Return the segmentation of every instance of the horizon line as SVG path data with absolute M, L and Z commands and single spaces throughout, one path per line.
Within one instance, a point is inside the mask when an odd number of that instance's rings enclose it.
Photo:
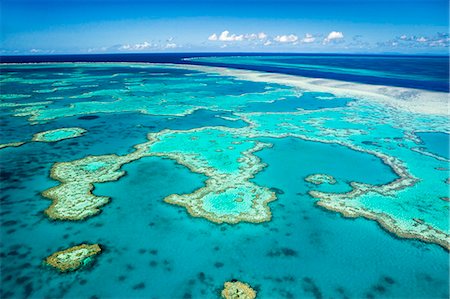
M 41 54 L 37 53 L 33 54 L 0 54 L 0 57 L 34 57 L 67 56 L 92 56 L 115 55 L 168 55 L 211 54 L 223 55 L 246 54 L 242 56 L 251 54 L 276 55 L 304 55 L 308 56 L 313 55 L 320 55 L 324 56 L 328 55 L 343 56 L 407 56 L 438 57 L 450 57 L 450 52 L 440 54 L 436 53 L 412 53 L 390 52 L 382 52 L 384 53 L 372 52 L 363 53 L 355 52 L 344 53 L 338 52 L 222 52 L 206 51 L 204 52 L 153 52 L 123 53 L 112 52 L 108 53 L 51 53 Z

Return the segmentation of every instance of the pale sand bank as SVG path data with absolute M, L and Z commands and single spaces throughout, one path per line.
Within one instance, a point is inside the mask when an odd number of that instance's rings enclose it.
M 417 89 L 357 83 L 326 79 L 322 79 L 305 77 L 282 74 L 261 72 L 218 67 L 189 65 L 161 64 L 162 66 L 169 67 L 180 68 L 231 76 L 239 79 L 256 82 L 265 82 L 293 86 L 306 91 L 310 91 L 331 93 L 339 97 L 347 97 L 370 100 L 376 101 L 385 105 L 414 113 L 449 116 L 450 107 L 449 102 L 449 94 L 444 92 L 437 92 Z

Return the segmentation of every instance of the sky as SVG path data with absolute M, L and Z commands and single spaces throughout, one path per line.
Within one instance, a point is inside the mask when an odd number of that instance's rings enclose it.
M 197 1 L 175 0 L 0 0 L 0 55 L 43 54 L 124 53 L 183 52 L 273 52 L 320 53 L 387 53 L 448 55 L 449 45 L 449 10 L 448 1 L 436 0 L 228 0 L 207 0 Z

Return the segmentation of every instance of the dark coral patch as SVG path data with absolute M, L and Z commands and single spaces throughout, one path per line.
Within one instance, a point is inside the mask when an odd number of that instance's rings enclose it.
M 272 187 L 269 189 L 278 195 L 281 195 L 285 193 L 284 191 L 280 189 L 275 187 Z
M 221 262 L 217 262 L 213 265 L 217 268 L 220 268 L 224 266 L 225 265 Z
M 99 116 L 95 115 L 85 115 L 87 116 L 82 116 L 78 117 L 78 119 L 83 120 L 91 120 L 99 118 Z
M 303 280 L 303 282 L 302 286 L 304 291 L 311 294 L 314 298 L 319 299 L 323 298 L 322 293 L 318 287 L 311 278 L 307 277 L 306 276 Z
M 145 288 L 145 284 L 142 282 L 138 284 L 133 286 L 133 288 L 134 290 L 143 289 Z
M 283 247 L 284 248 L 270 250 L 267 254 L 267 256 L 272 257 L 281 257 L 279 256 L 291 257 L 298 256 L 298 252 L 294 250 L 289 248 Z

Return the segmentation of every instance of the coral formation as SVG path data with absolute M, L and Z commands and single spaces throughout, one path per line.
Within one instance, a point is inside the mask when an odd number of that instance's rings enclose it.
M 53 200 L 52 204 L 45 212 L 50 218 L 60 220 L 82 220 L 100 212 L 99 208 L 107 203 L 110 198 L 92 194 L 93 187 L 93 183 L 103 182 L 116 180 L 125 173 L 119 170 L 124 159 L 115 155 L 106 155 L 104 156 L 89 156 L 82 159 L 69 162 L 63 162 L 54 164 L 51 171 L 52 178 L 61 182 L 61 184 L 43 192 L 43 196 Z
M 51 255 L 44 260 L 46 264 L 57 269 L 61 272 L 66 272 L 75 271 L 89 264 L 93 261 L 93 257 L 101 253 L 101 247 L 97 244 L 90 245 L 86 244 L 82 244 L 60 251 L 56 252 Z
M 212 142 L 211 138 L 213 134 L 222 139 L 228 138 L 228 143 L 235 141 L 237 135 L 233 135 L 230 128 L 205 128 L 182 131 L 174 131 L 168 130 L 149 134 L 150 141 L 136 146 L 134 152 L 124 156 L 111 155 L 101 156 L 91 156 L 70 162 L 56 163 L 52 168 L 51 177 L 61 182 L 61 184 L 43 192 L 43 196 L 53 200 L 52 204 L 45 212 L 51 219 L 68 220 L 81 220 L 100 212 L 99 208 L 107 203 L 109 198 L 92 194 L 93 184 L 116 180 L 125 173 L 119 169 L 125 164 L 143 157 L 156 156 L 170 158 L 187 167 L 194 172 L 205 174 L 208 178 L 206 185 L 190 194 L 174 194 L 163 199 L 169 203 L 184 206 L 192 216 L 205 218 L 211 221 L 219 223 L 237 223 L 242 221 L 259 223 L 270 220 L 271 214 L 267 203 L 276 199 L 275 193 L 268 188 L 259 186 L 249 181 L 257 173 L 265 166 L 253 153 L 271 145 L 242 137 L 242 143 L 237 147 L 227 148 L 220 152 L 215 151 L 223 145 Z M 180 146 L 189 140 L 192 147 L 180 151 Z M 205 150 L 197 152 L 201 148 Z
M 18 147 L 26 143 L 24 142 L 14 142 L 10 143 L 0 144 L 0 149 L 2 149 L 10 147 Z
M 309 182 L 316 185 L 320 185 L 324 183 L 329 184 L 335 184 L 336 182 L 335 178 L 329 175 L 325 174 L 314 174 L 307 176 L 305 179 L 306 182 Z
M 66 139 L 75 138 L 80 136 L 87 132 L 86 131 L 85 129 L 76 127 L 71 127 L 73 128 L 63 128 L 52 130 L 36 133 L 33 137 L 32 141 L 43 142 L 55 142 Z
M 232 280 L 234 281 L 226 282 L 225 281 L 224 288 L 221 293 L 223 299 L 252 299 L 256 298 L 256 291 L 250 287 L 247 283 L 245 283 L 238 281 Z

